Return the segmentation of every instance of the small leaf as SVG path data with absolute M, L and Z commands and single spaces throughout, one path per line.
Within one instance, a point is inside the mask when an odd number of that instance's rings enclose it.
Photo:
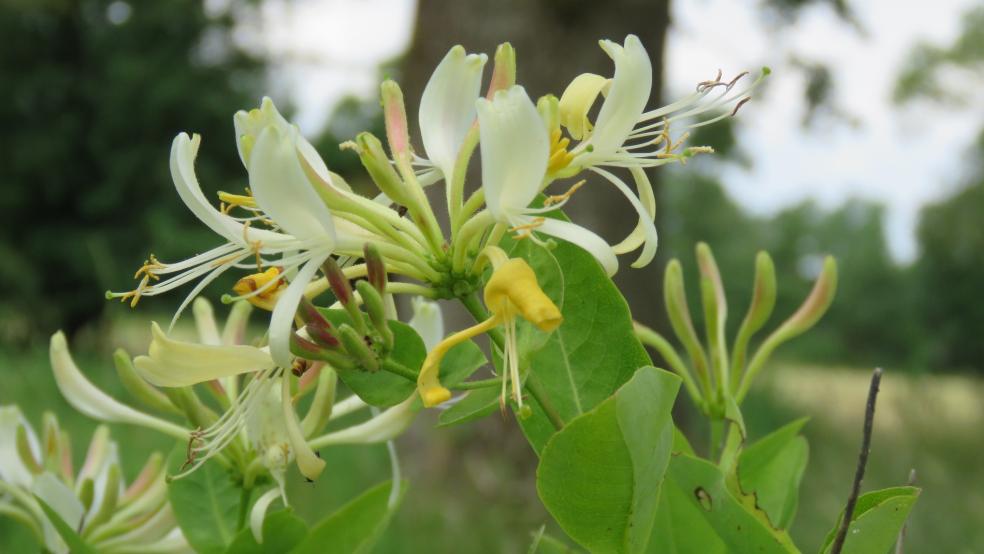
M 806 440 L 798 434 L 807 420 L 805 418 L 793 422 L 777 430 L 748 447 L 742 452 L 738 467 L 738 473 L 743 492 L 755 495 L 758 504 L 767 515 L 774 526 L 781 529 L 788 529 L 794 519 L 799 497 L 799 487 L 808 459 L 808 446 Z
M 171 481 L 168 485 L 168 495 L 176 520 L 189 544 L 199 553 L 219 553 L 224 552 L 238 532 L 237 526 L 240 498 L 240 491 L 228 473 L 214 461 L 208 461 L 189 475 Z M 175 474 L 186 460 L 186 448 L 178 444 L 168 459 L 168 474 Z
M 897 537 L 921 491 L 917 488 L 905 486 L 889 488 L 864 494 L 859 497 L 844 543 L 842 554 L 884 554 L 895 544 Z M 829 553 L 844 513 L 838 519 L 838 524 L 828 534 L 821 550 L 824 554 Z
M 750 506 L 733 496 L 726 484 L 725 474 L 711 462 L 683 454 L 672 457 L 667 474 L 667 482 L 671 482 L 683 492 L 687 503 L 700 512 L 729 552 L 752 552 L 766 554 L 799 553 L 787 533 L 772 528 L 763 512 L 754 510 L 754 499 L 748 498 L 742 500 L 752 501 Z
M 399 493 L 393 506 L 389 506 L 391 491 L 391 482 L 387 481 L 374 487 L 324 519 L 313 528 L 305 540 L 291 554 L 353 554 L 369 552 L 385 528 L 406 492 L 407 484 L 405 480 L 401 483 Z
M 308 529 L 306 523 L 295 515 L 292 510 L 288 509 L 269 513 L 263 521 L 263 544 L 257 544 L 251 529 L 247 526 L 239 532 L 227 550 L 225 554 L 277 554 L 286 553 L 302 542 L 307 535 Z
M 54 509 L 45 502 L 39 496 L 35 495 L 35 498 L 41 507 L 45 514 L 69 549 L 74 554 L 97 554 L 96 550 L 86 543 L 58 514 Z
M 670 414 L 680 383 L 678 376 L 650 367 L 643 367 L 611 397 L 589 412 L 572 420 L 549 440 L 543 450 L 537 473 L 537 490 L 547 509 L 570 536 L 593 552 L 644 552 L 652 529 L 661 483 L 669 461 L 673 440 L 673 426 Z
M 442 411 L 438 417 L 438 427 L 446 427 L 465 423 L 482 418 L 494 412 L 499 405 L 500 391 L 499 387 L 488 387 L 470 391 L 459 401 L 446 410 Z

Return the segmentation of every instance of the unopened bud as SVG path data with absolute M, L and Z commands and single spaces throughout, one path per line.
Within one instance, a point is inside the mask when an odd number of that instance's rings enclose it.
M 361 366 L 366 370 L 373 372 L 378 371 L 379 367 L 378 361 L 373 353 L 365 342 L 364 337 L 352 327 L 346 324 L 341 324 L 338 330 L 342 344 L 348 354 Z
M 356 149 L 363 165 L 377 187 L 391 199 L 399 204 L 406 205 L 409 201 L 404 183 L 390 162 L 383 148 L 381 141 L 369 132 L 362 132 L 356 138 Z
M 404 157 L 408 159 L 412 154 L 411 150 L 406 113 L 402 91 L 397 83 L 391 80 L 385 80 L 381 86 L 381 93 L 385 127 L 391 153 L 394 158 Z
M 364 334 L 366 330 L 366 327 L 362 313 L 354 299 L 352 288 L 350 282 L 334 259 L 329 257 L 324 263 L 322 268 L 328 280 L 330 286 L 337 299 L 342 305 L 349 315 L 353 325 L 360 332 Z
M 560 132 L 561 121 L 560 117 L 559 102 L 558 98 L 553 95 L 546 95 L 538 99 L 536 107 L 542 119 L 549 134 L 553 134 L 555 131 Z
M 117 349 L 112 356 L 118 377 L 126 390 L 145 405 L 154 409 L 170 414 L 179 415 L 180 411 L 168 398 L 165 394 L 152 386 L 138 374 L 133 365 L 130 355 L 124 349 Z
M 357 281 L 356 286 L 372 324 L 382 340 L 386 349 L 392 348 L 394 340 L 394 336 L 388 325 L 388 320 L 386 316 L 385 304 L 382 297 L 375 287 L 366 281 Z
M 381 294 L 385 293 L 385 290 L 388 279 L 385 263 L 377 247 L 372 243 L 367 242 L 364 246 L 364 256 L 367 268 L 367 277 L 372 286 Z
M 505 90 L 515 84 L 516 78 L 516 57 L 515 50 L 510 43 L 506 42 L 499 45 L 496 50 L 494 57 L 494 68 L 486 97 L 491 100 L 496 92 L 501 90 Z
M 338 369 L 351 369 L 353 365 L 345 355 L 333 349 L 326 348 L 295 333 L 291 335 L 290 349 L 292 354 L 305 359 L 323 361 Z M 311 333 L 311 328 L 307 328 L 308 332 Z
M 94 482 L 92 478 L 87 477 L 81 481 L 79 488 L 78 497 L 86 512 L 88 512 L 92 506 L 94 498 Z
M 768 253 L 761 251 L 756 255 L 755 268 L 755 273 L 752 298 L 746 315 L 739 329 L 735 339 L 731 368 L 732 372 L 732 379 L 737 379 L 744 368 L 748 343 L 751 339 L 765 324 L 771 315 L 775 305 L 776 297 L 776 276 L 773 262 Z M 733 380 L 733 387 L 738 384 Z
M 111 463 L 107 468 L 101 500 L 98 511 L 87 518 L 86 526 L 90 529 L 94 529 L 107 522 L 116 510 L 120 494 L 121 485 L 121 476 L 120 469 L 117 463 Z
M 703 349 L 692 324 L 692 320 L 687 302 L 683 278 L 682 266 L 678 260 L 673 259 L 667 266 L 664 278 L 664 299 L 669 320 L 676 336 L 684 346 L 698 375 L 706 382 L 707 376 L 707 361 Z
M 17 426 L 16 437 L 16 447 L 17 453 L 23 465 L 33 474 L 39 474 L 44 471 L 40 464 L 35 458 L 31 448 L 27 433 L 26 427 L 22 424 Z
M 308 334 L 314 342 L 321 346 L 333 349 L 339 347 L 339 341 L 333 332 L 331 324 L 310 300 L 302 297 L 297 314 L 305 324 Z
M 787 340 L 806 331 L 816 324 L 825 313 L 832 302 L 836 292 L 837 280 L 836 260 L 829 255 L 824 261 L 823 267 L 809 295 L 797 311 L 777 329 L 776 334 L 782 335 L 782 340 Z

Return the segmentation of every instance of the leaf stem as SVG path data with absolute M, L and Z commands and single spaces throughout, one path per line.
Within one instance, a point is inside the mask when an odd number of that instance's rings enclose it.
M 870 383 L 863 427 L 862 443 L 852 488 L 839 528 L 831 549 L 831 554 L 840 554 L 843 548 L 846 537 L 860 493 L 861 486 L 865 471 L 870 448 L 875 408 L 882 372 L 882 368 L 875 368 Z

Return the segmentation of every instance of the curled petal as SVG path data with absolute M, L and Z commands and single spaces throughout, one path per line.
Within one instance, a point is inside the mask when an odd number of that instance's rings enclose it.
M 413 297 L 412 301 L 413 315 L 408 324 L 421 336 L 428 351 L 433 349 L 444 337 L 444 327 L 443 318 L 440 307 L 436 302 L 425 299 L 421 297 Z
M 263 544 L 263 523 L 270 504 L 282 495 L 278 488 L 272 488 L 260 496 L 260 497 L 253 506 L 250 513 L 250 527 L 254 538 L 258 544 Z
M 611 183 L 625 196 L 636 211 L 639 217 L 638 227 L 644 238 L 644 248 L 638 259 L 633 263 L 632 267 L 642 267 L 651 262 L 655 255 L 658 241 L 657 233 L 653 219 L 653 215 L 648 206 L 644 206 L 640 200 L 622 180 L 613 174 L 600 168 L 595 167 L 590 169 L 603 177 Z M 633 235 L 638 231 L 634 231 L 619 247 L 624 247 L 627 243 L 632 244 Z M 655 208 L 654 199 L 651 206 Z
M 543 233 L 572 243 L 587 251 L 600 263 L 608 275 L 614 275 L 618 269 L 618 262 L 612 247 L 602 238 L 588 229 L 569 222 L 547 218 L 536 230 Z

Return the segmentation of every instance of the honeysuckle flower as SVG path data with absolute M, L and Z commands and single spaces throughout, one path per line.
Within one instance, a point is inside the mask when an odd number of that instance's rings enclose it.
M 516 326 L 517 318 L 521 317 L 545 332 L 553 332 L 562 322 L 563 318 L 558 308 L 539 286 L 535 274 L 526 261 L 520 258 L 508 259 L 502 250 L 492 246 L 484 251 L 492 261 L 494 270 L 484 289 L 484 301 L 492 315 L 486 320 L 449 336 L 430 350 L 422 366 L 417 382 L 418 392 L 425 406 L 432 407 L 447 401 L 451 396 L 450 391 L 440 384 L 438 376 L 441 360 L 452 347 L 475 336 L 501 326 L 504 334 L 502 384 L 502 402 L 505 402 L 507 385 L 511 382 L 512 396 L 519 408 L 523 408 Z
M 421 337 L 428 351 L 434 348 L 444 337 L 444 322 L 440 306 L 435 302 L 423 298 L 418 296 L 414 296 L 411 302 L 413 311 L 413 315 L 408 323 Z
M 524 89 L 517 85 L 495 94 L 492 100 L 480 99 L 476 103 L 479 122 L 483 185 L 488 213 L 497 222 L 507 226 L 523 236 L 531 236 L 534 231 L 566 240 L 579 246 L 593 255 L 611 275 L 617 271 L 618 263 L 614 252 L 606 241 L 591 231 L 573 223 L 542 217 L 541 214 L 557 209 L 565 200 L 542 208 L 529 207 L 540 191 L 545 178 L 549 154 L 549 138 L 539 113 Z
M 206 200 L 195 174 L 194 165 L 201 138 L 181 133 L 172 141 L 171 172 L 179 196 L 200 221 L 226 240 L 226 244 L 174 264 L 163 263 L 152 257 L 135 275 L 142 280 L 134 291 L 122 293 L 108 293 L 108 297 L 130 298 L 134 306 L 140 297 L 161 294 L 193 280 L 199 280 L 175 314 L 175 320 L 190 301 L 208 284 L 228 269 L 253 267 L 247 260 L 254 260 L 256 268 L 277 267 L 286 275 L 294 275 L 289 286 L 280 292 L 270 323 L 270 344 L 273 357 L 280 366 L 290 365 L 289 342 L 292 319 L 305 288 L 325 259 L 334 252 L 358 254 L 370 233 L 336 221 L 305 172 L 312 171 L 319 179 L 319 183 L 331 186 L 332 176 L 311 145 L 277 111 L 270 99 L 264 99 L 261 109 L 236 113 L 235 120 L 240 155 L 248 170 L 251 196 L 242 197 L 224 196 L 232 205 L 246 208 L 253 215 L 244 218 L 234 217 L 229 210 L 218 210 Z M 263 297 L 283 284 L 281 280 L 268 279 L 262 286 L 242 294 L 243 298 Z M 268 258 L 280 256 L 275 262 Z M 261 223 L 270 228 L 258 228 Z
M 192 552 L 177 525 L 167 499 L 163 458 L 159 453 L 152 454 L 136 479 L 128 486 L 123 480 L 116 443 L 109 439 L 108 427 L 100 426 L 94 434 L 83 465 L 77 474 L 73 468 L 69 435 L 61 430 L 56 418 L 50 414 L 45 415 L 43 435 L 39 438 L 18 407 L 12 405 L 0 407 L 0 512 L 12 516 L 30 528 L 47 551 L 63 553 L 70 551 L 35 497 L 39 498 L 98 552 Z
M 487 61 L 487 54 L 467 54 L 462 46 L 454 46 L 441 61 L 430 78 L 421 96 L 418 121 L 427 159 L 418 158 L 417 163 L 435 168 L 428 181 L 443 178 L 447 183 L 451 180 L 458 155 L 465 138 L 476 118 L 475 101 L 480 96 L 483 68 Z

